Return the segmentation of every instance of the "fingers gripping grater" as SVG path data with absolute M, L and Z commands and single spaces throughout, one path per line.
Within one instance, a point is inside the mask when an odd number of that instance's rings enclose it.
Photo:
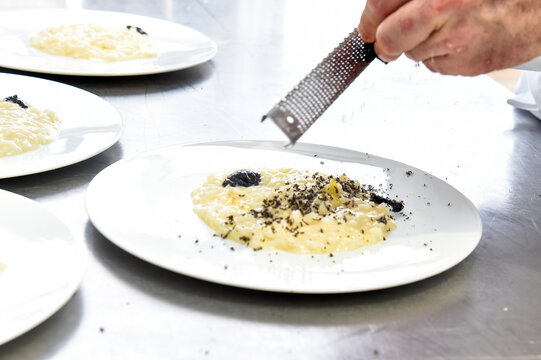
M 286 134 L 290 141 L 290 145 L 294 144 L 307 130 L 328 108 L 358 76 L 376 57 L 373 44 L 364 42 L 359 36 L 357 30 L 353 30 L 341 43 L 277 104 L 263 117 L 262 121 L 270 117 L 278 127 Z

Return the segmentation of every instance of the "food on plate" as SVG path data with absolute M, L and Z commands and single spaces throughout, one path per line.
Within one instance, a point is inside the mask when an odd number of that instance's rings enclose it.
M 61 122 L 57 115 L 52 110 L 40 110 L 29 105 L 16 95 L 13 95 L 0 100 L 0 157 L 9 156 L 36 149 L 55 140 L 57 136 Z
M 143 29 L 139 27 L 135 27 L 130 25 L 128 25 L 125 27 L 129 30 L 133 29 L 132 28 L 136 30 L 139 34 L 147 36 L 149 34 L 147 33 L 143 30 Z
M 30 46 L 49 54 L 76 58 L 110 62 L 152 57 L 157 56 L 155 46 L 148 34 L 139 27 L 129 25 L 125 27 L 109 28 L 94 24 L 76 24 L 72 25 L 63 25 L 46 28 L 30 38 Z
M 195 212 L 218 236 L 238 242 L 257 250 L 279 250 L 303 254 L 332 254 L 336 252 L 353 250 L 385 240 L 396 227 L 387 205 L 394 211 L 402 211 L 403 205 L 402 201 L 391 200 L 375 193 L 374 187 L 362 185 L 344 175 L 334 176 L 321 173 L 313 173 L 286 168 L 277 169 L 239 170 L 227 175 L 210 175 L 202 186 L 194 190 L 191 194 Z

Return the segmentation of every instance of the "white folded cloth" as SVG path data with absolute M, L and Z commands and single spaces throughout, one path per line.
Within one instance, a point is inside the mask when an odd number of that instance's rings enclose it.
M 514 68 L 523 70 L 520 78 L 517 84 L 514 97 L 507 100 L 508 104 L 520 109 L 528 111 L 541 120 L 541 56 Z

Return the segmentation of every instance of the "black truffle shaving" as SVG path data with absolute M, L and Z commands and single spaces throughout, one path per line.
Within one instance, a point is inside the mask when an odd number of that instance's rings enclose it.
M 403 210 L 404 206 L 404 202 L 402 201 L 390 199 L 377 194 L 372 192 L 371 194 L 370 192 L 370 201 L 372 201 L 378 204 L 384 203 L 390 207 L 392 212 L 399 212 Z
M 132 25 L 127 25 L 126 27 L 128 30 L 132 28 L 135 28 L 138 33 L 142 35 L 148 35 L 148 33 L 146 33 L 146 32 L 141 29 L 143 28 L 138 27 L 130 26 Z
M 238 186 L 247 187 L 259 185 L 261 180 L 261 176 L 259 173 L 249 170 L 242 169 L 234 172 L 227 177 L 222 184 L 223 187 L 230 186 L 234 187 Z
M 25 103 L 19 98 L 18 97 L 16 94 L 5 98 L 4 101 L 11 102 L 20 106 L 21 108 L 26 109 L 29 107 L 26 103 Z

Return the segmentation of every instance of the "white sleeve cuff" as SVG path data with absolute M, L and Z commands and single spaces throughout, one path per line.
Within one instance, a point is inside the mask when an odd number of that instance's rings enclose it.
M 517 85 L 514 97 L 510 98 L 507 103 L 517 108 L 528 111 L 541 120 L 541 72 L 533 71 L 523 71 Z M 539 61 L 541 66 L 541 57 Z
M 537 71 L 541 71 L 541 57 L 537 57 L 525 63 L 515 66 L 514 69 L 523 70 Z

